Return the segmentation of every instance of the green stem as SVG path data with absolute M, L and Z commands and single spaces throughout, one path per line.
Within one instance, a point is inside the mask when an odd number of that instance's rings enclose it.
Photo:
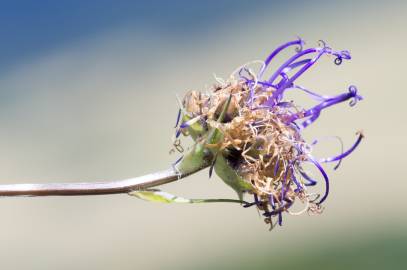
M 129 179 L 113 181 L 101 182 L 68 183 L 20 184 L 10 184 L 0 185 L 0 196 L 4 196 L 8 197 L 15 196 L 71 196 L 94 195 L 102 195 L 124 193 L 128 193 L 135 190 L 142 190 L 176 181 L 205 168 L 206 167 L 196 167 L 186 171 L 178 171 L 177 169 L 173 168 L 167 170 Z

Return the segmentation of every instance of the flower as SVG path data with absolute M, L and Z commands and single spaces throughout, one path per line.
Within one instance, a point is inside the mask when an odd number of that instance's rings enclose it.
M 257 74 L 245 65 L 236 70 L 228 81 L 219 80 L 210 93 L 195 91 L 188 92 L 183 99 L 177 121 L 176 144 L 178 148 L 180 134 L 190 136 L 211 158 L 210 176 L 214 168 L 220 178 L 237 192 L 241 200 L 244 193 L 252 194 L 254 199 L 253 203 L 246 203 L 244 207 L 255 206 L 262 211 L 266 222 L 270 223 L 272 227 L 276 224 L 282 225 L 282 213 L 287 212 L 293 214 L 298 214 L 303 212 L 318 213 L 322 211 L 322 205 L 329 195 L 329 178 L 322 165 L 323 163 L 338 162 L 334 169 L 338 168 L 341 160 L 353 152 L 363 138 L 363 134 L 359 131 L 357 140 L 350 149 L 332 157 L 317 159 L 312 154 L 312 148 L 319 140 L 307 144 L 302 135 L 302 131 L 318 119 L 322 111 L 331 106 L 349 100 L 350 107 L 363 98 L 357 92 L 357 87 L 350 85 L 347 92 L 334 96 L 321 95 L 297 84 L 298 78 L 318 61 L 324 55 L 335 56 L 334 64 L 340 65 L 345 60 L 351 59 L 349 51 L 335 51 L 321 41 L 317 47 L 305 49 L 303 40 L 298 39 L 286 43 L 274 50 L 266 59 Z M 294 102 L 285 99 L 286 91 L 303 91 L 318 104 L 305 110 Z M 274 58 L 283 51 L 292 46 L 297 46 L 296 53 L 271 73 L 271 77 L 265 78 L 265 72 Z M 314 165 L 321 174 L 325 185 L 325 192 L 321 194 L 311 193 L 310 188 L 318 183 L 304 168 L 305 162 Z M 296 200 L 306 204 L 303 211 L 293 213 L 290 209 Z

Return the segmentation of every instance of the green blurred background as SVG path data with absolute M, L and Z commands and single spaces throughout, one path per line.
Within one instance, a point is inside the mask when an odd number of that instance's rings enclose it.
M 4 198 L 0 200 L 0 269 L 311 269 L 406 269 L 407 240 L 405 156 L 407 128 L 402 117 L 407 115 L 405 82 L 407 6 L 406 1 L 205 1 L 155 1 L 149 2 L 115 1 L 3 1 L 0 16 L 0 131 L 0 183 L 83 181 L 123 179 L 167 168 L 178 156 L 168 154 L 177 108 L 175 93 L 181 96 L 188 90 L 206 90 L 214 83 L 213 74 L 226 78 L 237 66 L 254 59 L 264 59 L 273 48 L 300 35 L 312 47 L 321 38 L 334 48 L 350 50 L 354 58 L 338 67 L 328 57 L 301 78 L 301 84 L 328 94 L 346 91 L 348 85 L 355 84 L 366 99 L 351 108 L 346 103 L 326 110 L 318 122 L 305 133 L 308 139 L 328 135 L 340 135 L 348 146 L 354 141 L 356 130 L 363 129 L 367 138 L 337 171 L 329 170 L 332 186 L 324 214 L 317 216 L 286 216 L 283 226 L 270 232 L 255 209 L 244 209 L 237 205 L 168 205 L 149 203 L 124 195 L 59 198 Z M 235 197 L 234 193 L 216 177 L 209 179 L 206 171 L 164 187 L 167 191 L 186 197 Z M 316 149 L 320 155 L 332 153 L 334 149 L 327 142 L 325 147 Z

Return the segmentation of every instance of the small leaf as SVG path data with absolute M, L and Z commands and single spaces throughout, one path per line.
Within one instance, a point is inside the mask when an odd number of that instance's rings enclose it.
M 129 195 L 134 196 L 140 199 L 147 201 L 165 203 L 190 203 L 190 200 L 175 196 L 171 194 L 157 190 L 143 190 L 141 191 L 133 191 L 129 193 Z
M 227 199 L 188 199 L 176 196 L 159 190 L 141 190 L 139 191 L 133 191 L 129 193 L 129 195 L 134 196 L 138 198 L 143 200 L 152 202 L 169 203 L 209 203 L 224 202 L 233 203 L 248 204 L 249 203 L 241 200 Z

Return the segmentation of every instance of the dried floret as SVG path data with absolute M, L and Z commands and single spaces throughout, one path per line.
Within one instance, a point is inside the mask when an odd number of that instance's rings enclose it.
M 322 165 L 324 163 L 340 161 L 354 150 L 363 138 L 363 134 L 359 131 L 356 143 L 349 149 L 334 157 L 318 159 L 311 155 L 312 146 L 319 142 L 307 143 L 300 132 L 319 118 L 322 111 L 328 107 L 349 100 L 351 107 L 362 99 L 355 86 L 350 86 L 347 92 L 336 96 L 322 96 L 297 84 L 297 79 L 324 55 L 330 55 L 335 57 L 334 63 L 338 65 L 351 58 L 349 51 L 335 51 L 322 42 L 315 48 L 303 49 L 304 42 L 299 39 L 284 44 L 276 49 L 262 64 L 261 69 L 257 73 L 245 66 L 238 69 L 228 81 L 217 83 L 209 93 L 191 91 L 186 94 L 182 101 L 180 112 L 177 118 L 176 139 L 181 134 L 191 136 L 202 152 L 211 159 L 210 172 L 214 169 L 219 177 L 236 191 L 241 200 L 244 193 L 252 194 L 254 201 L 243 206 L 248 207 L 254 205 L 263 212 L 266 222 L 274 226 L 275 223 L 282 224 L 282 212 L 297 214 L 304 212 L 321 213 L 322 205 L 329 193 L 329 179 Z M 265 71 L 276 55 L 291 46 L 297 46 L 296 53 L 274 71 L 268 79 L 264 78 Z M 301 91 L 320 103 L 308 109 L 303 109 L 294 102 L 284 98 L 286 91 Z M 325 182 L 325 191 L 321 194 L 310 193 L 309 187 L 318 184 L 304 168 L 304 163 L 311 163 L 319 170 Z M 306 205 L 305 210 L 295 213 L 289 210 L 297 199 Z M 274 216 L 278 221 L 273 222 Z

